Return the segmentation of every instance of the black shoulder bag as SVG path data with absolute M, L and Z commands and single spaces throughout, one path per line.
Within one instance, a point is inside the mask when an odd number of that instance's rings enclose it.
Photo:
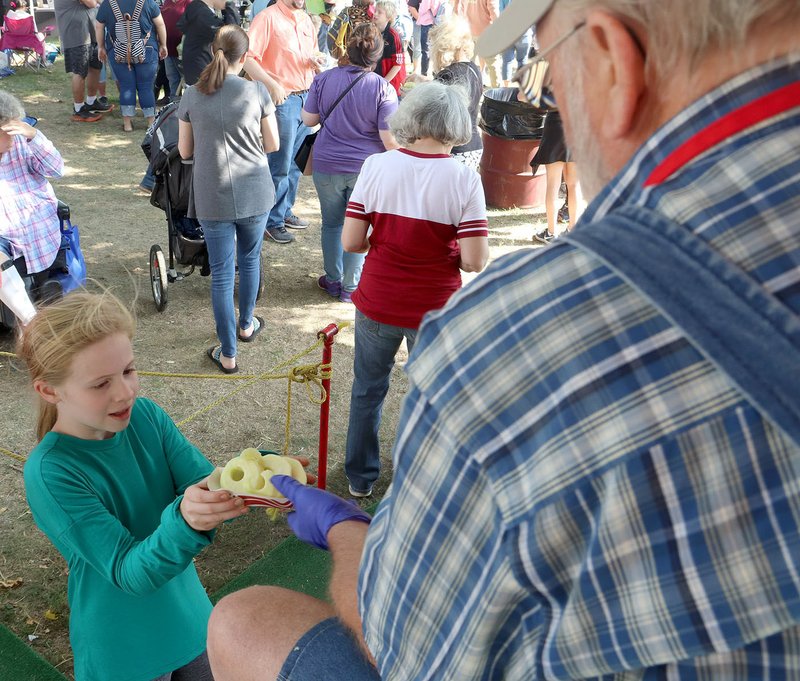
M 313 146 L 318 135 L 324 126 L 324 122 L 321 122 L 319 130 L 308 134 L 303 141 L 294 158 L 295 163 L 306 176 L 312 174 L 312 154 Z M 364 71 L 341 93 L 334 103 L 327 115 L 326 119 L 330 117 L 336 107 L 349 92 L 369 71 Z

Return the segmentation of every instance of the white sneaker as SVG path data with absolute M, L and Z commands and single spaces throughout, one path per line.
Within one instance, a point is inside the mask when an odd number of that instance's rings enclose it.
M 366 498 L 372 496 L 372 488 L 370 488 L 366 491 L 358 491 L 353 488 L 351 484 L 348 485 L 349 494 L 356 498 Z

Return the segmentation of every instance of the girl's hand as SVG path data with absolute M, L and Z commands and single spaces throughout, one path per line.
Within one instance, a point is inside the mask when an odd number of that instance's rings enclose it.
M 304 469 L 306 469 L 307 481 L 306 485 L 314 485 L 317 481 L 317 476 L 307 470 L 310 463 L 309 457 L 301 456 L 292 456 L 289 458 L 293 458 L 300 462 Z
M 19 119 L 13 119 L 0 127 L 5 133 L 11 136 L 21 135 L 31 140 L 35 137 L 37 132 L 35 128 Z
M 250 510 L 244 504 L 243 500 L 224 490 L 209 491 L 206 479 L 187 488 L 180 505 L 180 511 L 187 524 L 196 531 L 209 531 L 219 526 L 222 522 L 245 514 Z
M 107 60 L 107 53 L 105 47 L 99 45 L 98 50 L 98 57 L 101 62 L 105 64 Z

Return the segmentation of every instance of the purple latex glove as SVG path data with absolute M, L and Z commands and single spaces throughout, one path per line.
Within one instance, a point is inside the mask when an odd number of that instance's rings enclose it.
M 287 475 L 276 475 L 269 480 L 294 506 L 294 510 L 287 515 L 287 522 L 297 537 L 302 541 L 328 551 L 327 534 L 333 526 L 344 521 L 353 520 L 369 524 L 372 518 L 353 502 L 349 502 L 329 492 L 304 485 Z

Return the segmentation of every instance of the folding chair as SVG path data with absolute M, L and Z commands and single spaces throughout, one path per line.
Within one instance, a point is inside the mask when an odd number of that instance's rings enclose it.
M 44 44 L 36 34 L 33 16 L 20 19 L 14 19 L 6 17 L 0 32 L 0 50 L 5 50 L 9 58 L 9 66 L 14 67 L 27 67 L 37 71 L 45 65 L 44 54 Z

